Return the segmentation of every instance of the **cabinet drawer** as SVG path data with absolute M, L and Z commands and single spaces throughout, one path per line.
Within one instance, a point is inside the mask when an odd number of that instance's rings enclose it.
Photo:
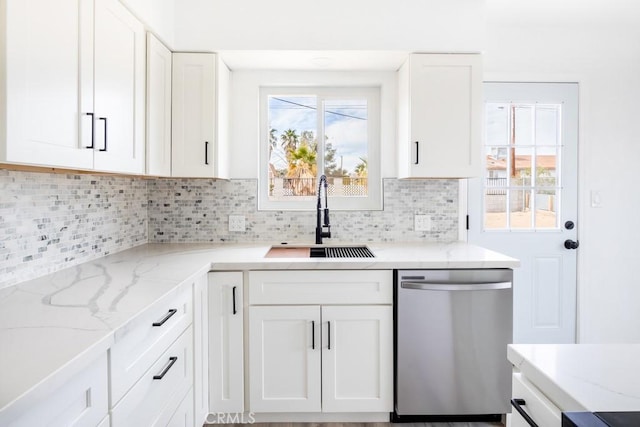
M 34 405 L 23 415 L 5 424 L 3 418 L 0 413 L 0 424 L 10 427 L 35 426 L 98 426 L 105 417 L 108 421 L 108 382 L 107 357 L 106 352 L 89 366 L 78 373 L 57 389 L 47 396 L 43 398 L 41 402 Z
M 512 390 L 514 399 L 522 399 L 525 403 L 522 407 L 531 418 L 540 426 L 557 427 L 561 427 L 561 410 L 520 373 L 513 373 Z M 511 423 L 510 427 L 529 427 L 529 425 L 521 415 L 512 407 Z
M 176 410 L 185 395 L 192 385 L 193 371 L 193 343 L 192 328 L 189 327 L 160 357 L 115 407 L 112 412 L 112 423 L 113 427 L 130 426 L 154 426 L 166 425 L 167 421 Z
M 168 347 L 185 329 L 193 321 L 191 289 L 187 288 L 168 295 L 122 329 L 116 332 L 115 343 L 111 349 L 111 398 L 112 406 L 116 404 L 134 384 L 150 367 Z
M 301 271 L 249 271 L 249 301 L 250 305 L 271 304 L 392 304 L 392 270 L 325 270 Z

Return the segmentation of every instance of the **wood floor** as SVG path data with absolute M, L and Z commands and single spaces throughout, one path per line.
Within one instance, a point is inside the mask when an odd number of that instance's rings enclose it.
M 381 423 L 255 423 L 250 426 L 255 427 L 504 427 L 503 423 L 497 422 L 449 422 L 427 423 L 402 423 L 396 424 L 379 422 Z M 249 426 L 246 424 L 207 424 L 204 426 L 213 427 L 234 427 Z

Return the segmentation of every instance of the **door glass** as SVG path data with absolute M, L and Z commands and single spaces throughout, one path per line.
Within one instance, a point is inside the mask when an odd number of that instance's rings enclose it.
M 559 229 L 558 218 L 558 210 L 560 206 L 561 186 L 556 177 L 560 176 L 560 161 L 562 147 L 560 128 L 561 104 L 487 103 L 485 110 L 486 116 L 484 186 L 484 230 L 514 230 Z

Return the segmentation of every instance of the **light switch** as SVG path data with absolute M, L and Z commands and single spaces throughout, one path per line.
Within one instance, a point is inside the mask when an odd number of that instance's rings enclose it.
M 602 196 L 601 191 L 593 190 L 591 192 L 591 207 L 594 208 L 601 208 L 603 207 Z

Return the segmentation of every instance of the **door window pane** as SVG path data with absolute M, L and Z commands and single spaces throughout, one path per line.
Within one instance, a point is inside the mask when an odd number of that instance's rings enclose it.
M 516 230 L 559 229 L 558 210 L 560 206 L 561 188 L 557 178 L 560 174 L 562 145 L 560 129 L 561 117 L 561 105 L 545 104 L 509 104 L 487 103 L 485 149 L 484 190 L 484 227 L 488 230 Z
M 532 222 L 531 206 L 532 202 L 531 197 L 532 192 L 528 189 L 520 189 L 516 190 L 509 190 L 509 202 L 510 210 L 509 225 L 511 229 L 532 229 Z
M 543 190 L 535 190 L 535 228 L 547 228 L 551 229 L 558 227 L 557 220 L 556 209 L 557 205 L 556 194 L 556 190 Z

